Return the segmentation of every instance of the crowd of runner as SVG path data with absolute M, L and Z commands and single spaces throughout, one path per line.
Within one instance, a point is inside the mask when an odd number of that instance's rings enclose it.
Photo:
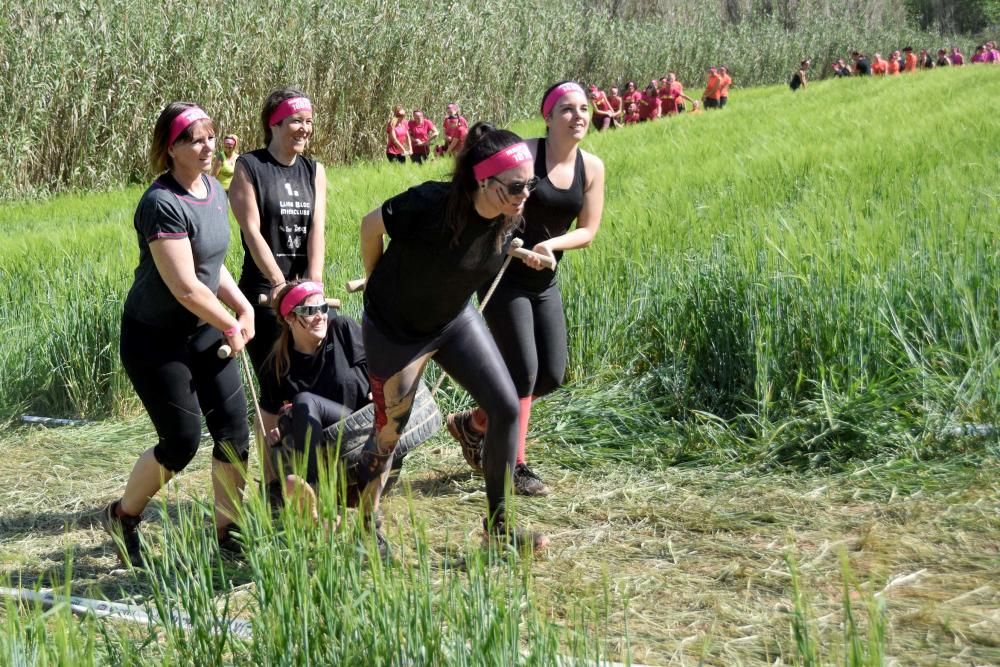
M 893 75 L 938 67 L 955 66 L 962 66 L 966 64 L 966 57 L 956 45 L 949 49 L 943 48 L 938 49 L 936 55 L 927 49 L 921 49 L 917 55 L 911 46 L 907 46 L 901 50 L 895 50 L 889 54 L 888 58 L 884 58 L 881 53 L 874 53 L 871 59 L 859 51 L 852 51 L 849 64 L 843 57 L 831 62 L 832 75 L 839 78 L 857 75 Z M 1000 51 L 992 40 L 977 46 L 968 62 L 973 64 L 986 63 L 1000 63 Z

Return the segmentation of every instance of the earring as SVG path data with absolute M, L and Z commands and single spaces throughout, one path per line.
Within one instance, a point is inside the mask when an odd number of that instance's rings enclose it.
M 487 184 L 487 180 L 483 180 L 479 182 L 479 186 L 480 192 L 485 192 L 486 190 Z

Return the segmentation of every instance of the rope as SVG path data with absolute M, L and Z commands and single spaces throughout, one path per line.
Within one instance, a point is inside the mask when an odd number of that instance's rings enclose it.
M 512 255 L 508 255 L 505 259 L 500 269 L 483 298 L 478 308 L 478 313 L 482 313 L 485 307 L 489 301 L 503 276 L 513 257 Z M 441 373 L 430 391 L 431 398 L 434 396 L 442 384 L 446 374 L 442 369 Z

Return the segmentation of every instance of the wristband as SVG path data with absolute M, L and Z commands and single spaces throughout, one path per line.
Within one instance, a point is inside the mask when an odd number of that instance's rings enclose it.
M 223 330 L 222 334 L 228 338 L 233 338 L 240 330 L 239 323 L 227 329 Z

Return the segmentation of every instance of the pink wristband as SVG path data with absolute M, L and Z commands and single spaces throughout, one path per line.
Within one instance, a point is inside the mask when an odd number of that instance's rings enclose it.
M 240 330 L 239 324 L 237 324 L 225 330 L 224 329 L 223 333 L 227 338 L 231 338 L 235 336 Z

